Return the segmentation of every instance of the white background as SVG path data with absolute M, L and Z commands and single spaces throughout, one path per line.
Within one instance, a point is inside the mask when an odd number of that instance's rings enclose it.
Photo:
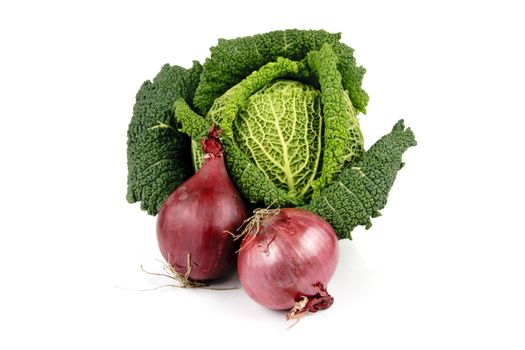
M 237 349 L 271 348 L 432 349 L 525 349 L 525 235 L 523 215 L 525 193 L 523 183 L 525 60 L 523 12 L 515 1 L 444 1 L 338 2 L 325 0 L 312 2 L 261 1 L 240 3 L 191 1 L 104 2 L 100 1 L 3 1 L 0 10 L 0 349 L 169 349 L 190 346 Z M 402 117 L 415 132 L 419 145 L 405 153 L 406 166 L 399 174 L 382 217 L 375 219 L 371 230 L 355 229 L 353 241 L 340 241 L 341 260 L 329 287 L 336 300 L 332 308 L 306 318 L 288 332 L 283 313 L 269 311 L 251 301 L 241 289 L 231 292 L 171 289 L 148 292 L 127 291 L 118 288 L 151 288 L 168 282 L 139 272 L 140 265 L 159 271 L 154 219 L 126 201 L 126 133 L 136 92 L 143 81 L 154 77 L 164 63 L 190 66 L 193 58 L 202 62 L 219 37 L 230 38 L 285 28 L 324 29 L 343 33 L 343 41 L 355 48 L 356 60 L 368 69 L 363 85 L 371 97 L 367 115 L 360 118 L 368 147 Z M 234 277 L 228 283 L 238 285 Z

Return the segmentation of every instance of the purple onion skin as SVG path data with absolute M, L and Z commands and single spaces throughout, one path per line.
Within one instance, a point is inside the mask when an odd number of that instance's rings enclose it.
M 165 260 L 174 267 L 176 271 L 183 275 L 187 273 L 188 267 L 187 255 L 190 254 L 192 270 L 189 279 L 195 281 L 203 281 L 215 279 L 223 276 L 232 269 L 234 258 L 234 244 L 233 237 L 227 231 L 234 232 L 248 216 L 242 198 L 227 174 L 221 149 L 216 155 L 208 154 L 204 163 L 197 173 L 177 188 L 167 199 L 160 210 L 157 221 L 157 236 L 160 250 Z
M 243 238 L 238 257 L 238 270 L 241 284 L 249 296 L 258 303 L 272 309 L 280 310 L 289 309 L 304 296 L 313 297 L 321 293 L 320 285 L 326 287 L 336 268 L 338 257 L 338 247 L 336 234 L 331 225 L 317 215 L 306 210 L 295 208 L 281 209 L 276 216 L 269 215 L 261 222 L 259 232 L 254 236 L 249 233 Z

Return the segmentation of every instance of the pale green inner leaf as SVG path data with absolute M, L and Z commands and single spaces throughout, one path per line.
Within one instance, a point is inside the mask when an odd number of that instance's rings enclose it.
M 317 174 L 321 153 L 322 120 L 320 98 L 319 91 L 300 82 L 285 80 L 279 80 L 249 97 L 235 119 L 233 126 L 233 134 L 238 145 L 252 160 L 265 176 L 279 187 L 300 198 L 308 197 L 311 193 L 313 181 Z

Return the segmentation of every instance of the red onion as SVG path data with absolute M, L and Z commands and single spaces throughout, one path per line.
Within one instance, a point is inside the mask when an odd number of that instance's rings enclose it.
M 335 270 L 338 258 L 338 249 L 335 231 L 325 220 L 313 213 L 303 209 L 293 208 L 276 210 L 259 210 L 254 216 L 255 223 L 250 223 L 241 245 L 238 257 L 238 270 L 241 284 L 249 296 L 257 302 L 271 309 L 291 309 L 289 317 L 294 318 L 306 312 L 313 312 L 330 307 L 334 301 L 325 289 Z
M 242 198 L 227 174 L 224 162 L 222 145 L 218 137 L 219 132 L 214 126 L 206 138 L 201 143 L 205 154 L 203 166 L 190 178 L 178 187 L 167 199 L 160 210 L 157 221 L 157 237 L 161 253 L 168 263 L 176 271 L 188 279 L 194 281 L 204 281 L 218 278 L 224 275 L 231 267 L 234 260 L 234 244 L 233 237 L 229 232 L 235 231 L 247 217 L 247 213 Z

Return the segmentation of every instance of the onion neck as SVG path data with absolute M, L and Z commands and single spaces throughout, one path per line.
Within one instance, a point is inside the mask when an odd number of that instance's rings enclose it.
M 222 144 L 219 138 L 220 131 L 222 131 L 218 129 L 216 124 L 213 124 L 206 138 L 201 141 L 201 145 L 204 152 L 207 158 L 222 157 L 224 152 L 223 149 Z

